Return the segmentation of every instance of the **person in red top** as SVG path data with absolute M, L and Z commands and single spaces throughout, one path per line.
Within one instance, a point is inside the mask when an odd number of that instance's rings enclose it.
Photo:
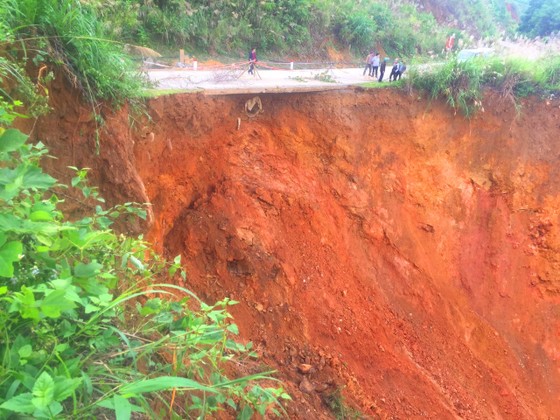
M 253 47 L 250 52 L 249 55 L 249 68 L 248 73 L 254 75 L 254 71 L 255 65 L 257 61 L 256 48 Z
M 445 46 L 446 52 L 451 52 L 454 46 L 455 36 L 454 32 L 447 40 L 447 41 Z

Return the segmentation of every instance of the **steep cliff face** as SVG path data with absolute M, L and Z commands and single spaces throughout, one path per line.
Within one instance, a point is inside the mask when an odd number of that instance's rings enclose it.
M 260 95 L 264 112 L 250 119 L 243 110 L 248 96 L 207 97 L 200 95 L 175 95 L 149 101 L 150 120 L 137 130 L 128 130 L 122 113 L 106 120 L 108 129 L 101 139 L 101 155 L 91 164 L 105 194 L 114 199 L 150 200 L 154 214 L 148 235 L 158 250 L 170 257 L 182 254 L 191 287 L 208 301 L 228 296 L 241 302 L 232 309 L 244 339 L 252 339 L 265 362 L 279 369 L 297 401 L 288 408 L 291 417 L 320 418 L 329 415 L 321 403 L 338 388 L 366 414 L 383 418 L 493 418 L 538 419 L 555 418 L 560 410 L 560 169 L 560 104 L 527 100 L 517 115 L 513 106 L 489 94 L 485 101 L 486 112 L 469 121 L 442 106 L 391 89 L 308 94 Z M 70 164 L 86 164 L 93 145 L 85 141 L 63 159 Z M 39 133 L 57 130 L 45 120 L 38 125 Z M 311 372 L 302 375 L 298 364 L 311 364 Z

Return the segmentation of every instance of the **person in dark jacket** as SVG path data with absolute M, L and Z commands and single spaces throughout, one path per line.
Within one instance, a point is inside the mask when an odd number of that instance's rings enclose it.
M 406 66 L 404 62 L 401 62 L 399 65 L 398 73 L 397 77 L 399 81 L 400 80 L 402 75 L 406 70 L 407 67 Z
M 254 75 L 254 71 L 255 65 L 257 61 L 256 48 L 253 47 L 250 52 L 249 55 L 249 67 L 248 74 Z
M 396 81 L 399 73 L 400 64 L 398 59 L 395 59 L 391 72 L 389 77 L 389 81 Z
M 379 77 L 378 81 L 381 82 L 382 82 L 384 75 L 386 67 L 386 64 L 389 59 L 388 57 L 385 57 L 381 62 L 379 69 Z

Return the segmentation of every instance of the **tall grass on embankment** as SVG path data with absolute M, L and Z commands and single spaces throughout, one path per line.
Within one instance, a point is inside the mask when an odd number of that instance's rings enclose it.
M 423 68 L 420 72 L 417 68 L 411 70 L 407 79 L 407 86 L 427 93 L 430 99 L 442 98 L 453 108 L 459 110 L 469 118 L 477 110 L 482 108 L 483 89 L 488 88 L 496 90 L 505 99 L 511 100 L 516 105 L 519 98 L 531 95 L 553 95 L 560 91 L 560 55 L 553 55 L 537 61 L 511 57 L 507 58 L 498 57 L 482 58 L 475 58 L 460 62 L 455 57 L 444 64 Z
M 52 0 L 0 0 L 0 50 L 7 61 L 17 63 L 28 71 L 31 67 L 35 67 L 39 78 L 44 77 L 52 68 L 56 68 L 59 74 L 63 74 L 73 86 L 81 92 L 86 99 L 92 103 L 99 99 L 106 100 L 119 104 L 128 98 L 137 97 L 143 83 L 135 74 L 135 66 L 131 64 L 122 52 L 122 47 L 106 38 L 101 23 L 87 3 Z M 48 71 L 39 73 L 40 68 L 46 64 Z

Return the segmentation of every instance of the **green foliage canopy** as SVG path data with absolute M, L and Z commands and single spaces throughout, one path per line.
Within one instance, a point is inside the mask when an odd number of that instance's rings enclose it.
M 522 16 L 519 31 L 527 34 L 531 36 L 544 36 L 549 35 L 553 32 L 560 31 L 560 0 L 531 0 L 529 5 L 525 12 Z

